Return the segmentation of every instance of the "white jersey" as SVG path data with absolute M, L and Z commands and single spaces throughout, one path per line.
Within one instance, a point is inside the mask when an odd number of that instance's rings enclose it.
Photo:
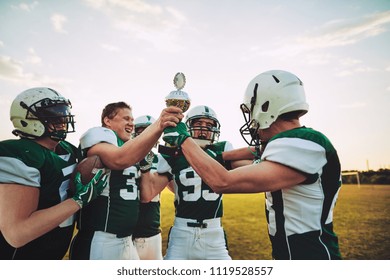
M 341 183 L 341 174 L 340 163 L 336 151 L 328 139 L 322 134 L 309 128 L 303 127 L 279 133 L 269 141 L 262 155 L 262 160 L 276 162 L 290 167 L 303 173 L 307 176 L 307 180 L 301 184 L 273 192 L 266 192 L 266 205 L 269 234 L 273 245 L 273 254 L 275 259 L 336 259 L 341 257 L 338 248 L 337 236 L 333 231 L 333 210 Z

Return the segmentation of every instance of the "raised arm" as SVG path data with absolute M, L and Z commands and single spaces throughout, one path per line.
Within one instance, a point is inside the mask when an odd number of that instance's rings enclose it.
M 230 161 L 231 165 L 231 168 L 234 169 L 243 166 L 252 164 L 254 159 L 255 159 L 256 151 L 254 147 L 244 147 L 242 148 L 235 149 L 227 151 L 226 151 L 222 153 L 222 156 L 225 161 Z
M 144 172 L 146 173 L 142 173 L 141 178 L 140 188 L 141 192 L 141 202 L 144 203 L 149 202 L 166 187 L 169 183 L 168 177 L 160 174 L 156 172 Z
M 150 125 L 137 137 L 129 140 L 120 147 L 118 147 L 109 143 L 101 142 L 91 147 L 88 151 L 88 155 L 99 155 L 106 166 L 113 170 L 121 170 L 130 166 L 134 165 L 145 157 L 153 147 L 160 137 L 165 127 L 173 127 L 182 119 L 183 115 L 181 109 L 173 106 L 164 109 L 161 113 L 159 118 L 154 123 Z
M 183 153 L 190 164 L 203 180 L 217 193 L 253 193 L 269 191 L 273 191 L 301 183 L 306 179 L 305 175 L 291 168 L 274 162 L 264 161 L 258 164 L 240 167 L 229 171 L 203 151 L 191 138 L 187 138 L 181 145 Z

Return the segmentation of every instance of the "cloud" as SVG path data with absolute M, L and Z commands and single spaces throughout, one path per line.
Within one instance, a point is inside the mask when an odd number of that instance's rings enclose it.
M 87 5 L 106 15 L 110 20 L 114 28 L 131 33 L 133 38 L 144 41 L 150 42 L 156 48 L 168 51 L 176 51 L 181 48 L 179 42 L 180 38 L 179 33 L 187 21 L 186 16 L 176 9 L 172 7 L 153 4 L 138 0 L 134 0 L 130 1 L 126 0 L 84 0 Z
M 70 82 L 69 80 L 64 79 L 52 78 L 46 75 L 39 74 L 35 73 L 29 73 L 25 72 L 23 63 L 19 61 L 15 60 L 10 57 L 6 56 L 0 56 L 0 79 L 14 83 L 22 84 L 29 87 L 46 85 L 44 86 L 52 86 L 56 88 L 60 87 Z
M 376 36 L 386 31 L 385 25 L 390 23 L 390 11 L 379 13 L 353 20 L 339 20 L 326 23 L 319 31 L 319 34 L 297 38 L 297 43 L 304 45 L 308 49 L 329 48 L 331 47 L 344 46 L 356 43 L 370 37 Z
M 357 59 L 346 57 L 348 58 L 344 58 L 340 60 L 340 64 L 344 66 L 355 66 L 362 63 L 362 61 Z
M 152 5 L 142 1 L 138 0 L 134 0 L 130 1 L 126 0 L 84 0 L 89 6 L 93 8 L 107 13 L 108 14 L 119 12 L 122 11 L 121 15 L 129 12 L 132 13 L 155 15 L 155 16 L 161 13 L 162 8 L 157 5 Z
M 108 44 L 101 44 L 101 47 L 106 50 L 112 52 L 119 52 L 120 50 L 121 49 L 117 46 Z
M 0 56 L 0 79 L 7 80 L 15 82 L 19 82 L 24 80 L 28 75 L 26 75 L 23 71 L 22 63 L 15 60 L 7 56 Z
M 377 13 L 355 19 L 347 19 L 333 20 L 326 23 L 314 30 L 313 29 L 309 35 L 290 38 L 283 40 L 277 40 L 275 44 L 276 47 L 266 51 L 258 51 L 254 49 L 254 52 L 264 56 L 281 57 L 292 57 L 303 53 L 307 54 L 311 52 L 318 52 L 322 49 L 329 49 L 329 48 L 346 46 L 357 43 L 368 38 L 376 36 L 386 31 L 386 25 L 390 24 L 390 11 L 384 11 L 386 12 Z
M 39 4 L 37 1 L 35 1 L 29 4 L 25 3 L 21 3 L 16 6 L 14 5 L 12 5 L 13 8 L 18 9 L 25 11 L 30 12 Z
M 64 28 L 64 24 L 66 23 L 67 19 L 64 15 L 58 14 L 53 14 L 51 17 L 51 21 L 53 25 L 54 30 L 59 33 L 67 33 L 67 32 Z
M 27 59 L 27 62 L 31 64 L 41 64 L 42 60 L 41 57 L 40 57 L 36 54 L 34 49 L 33 48 L 29 48 L 28 53 L 29 51 L 29 55 Z
M 129 0 L 84 0 L 89 6 L 109 16 L 116 28 L 124 30 L 137 30 L 140 26 L 143 29 L 150 30 L 157 29 L 178 28 L 180 24 L 186 21 L 186 17 L 177 10 L 171 7 L 166 7 L 159 5 L 147 3 L 143 1 L 137 0 L 127 1 Z
M 330 54 L 320 53 L 310 53 L 306 55 L 306 60 L 308 64 L 320 65 L 324 65 L 329 64 L 334 56 Z
M 352 67 L 348 69 L 341 70 L 335 73 L 337 74 L 334 75 L 341 77 L 350 76 L 356 73 L 364 73 L 375 72 L 379 70 L 368 66 L 360 66 L 358 67 Z

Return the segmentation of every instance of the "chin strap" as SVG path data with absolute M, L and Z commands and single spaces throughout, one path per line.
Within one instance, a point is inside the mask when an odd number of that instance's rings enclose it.
M 51 139 L 58 142 L 62 141 L 66 139 L 67 133 L 66 131 L 55 131 L 51 132 L 45 132 L 43 136 L 47 136 Z

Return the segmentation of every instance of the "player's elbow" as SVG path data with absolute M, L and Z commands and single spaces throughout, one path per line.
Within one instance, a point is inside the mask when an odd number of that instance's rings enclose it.
M 15 248 L 19 248 L 27 244 L 30 240 L 27 240 L 17 232 L 15 230 L 9 229 L 11 230 L 2 229 L 1 232 L 4 238 L 7 242 L 10 245 Z
M 225 193 L 226 193 L 229 186 L 228 182 L 225 177 L 216 176 L 208 180 L 207 180 L 208 182 L 207 183 L 214 192 L 218 194 Z
M 141 203 L 149 203 L 153 198 L 151 194 L 149 193 L 145 193 L 145 191 L 141 191 L 140 200 Z

